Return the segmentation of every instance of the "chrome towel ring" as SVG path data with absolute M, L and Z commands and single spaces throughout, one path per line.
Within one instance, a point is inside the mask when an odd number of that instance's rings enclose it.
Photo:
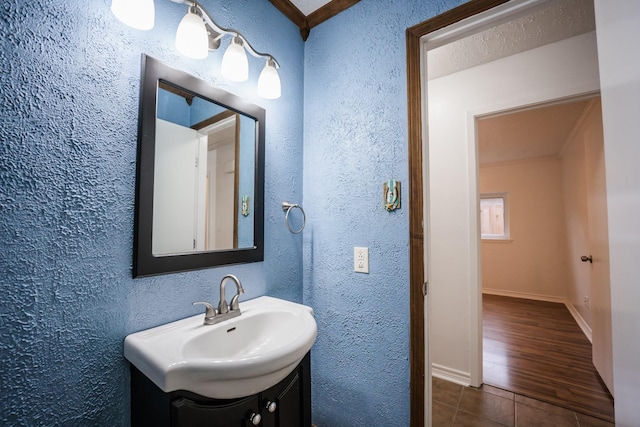
M 283 211 L 286 211 L 285 219 L 285 223 L 289 231 L 294 234 L 297 234 L 301 233 L 305 226 L 306 222 L 306 215 L 304 210 L 301 206 L 297 204 L 293 204 L 285 201 L 286 202 L 282 202 L 282 207 Z M 289 214 L 293 208 L 298 208 L 301 212 L 303 217 L 302 226 L 297 230 L 293 230 L 289 222 Z

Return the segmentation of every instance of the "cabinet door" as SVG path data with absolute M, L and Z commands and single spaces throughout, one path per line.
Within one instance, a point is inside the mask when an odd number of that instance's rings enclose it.
M 181 397 L 171 402 L 171 426 L 190 427 L 248 427 L 254 425 L 250 422 L 251 414 L 260 414 L 259 402 L 259 398 L 257 395 L 247 399 L 225 405 L 213 405 L 201 404 L 187 398 Z
M 262 401 L 263 427 L 302 427 L 304 424 L 302 418 L 302 413 L 301 378 L 297 369 L 286 380 L 262 393 Z
M 308 353 L 298 367 L 284 380 L 275 386 L 263 392 L 261 402 L 261 409 L 263 416 L 263 427 L 312 427 L 311 418 L 311 405 L 310 354 Z M 275 403 L 274 411 L 270 412 L 270 404 Z

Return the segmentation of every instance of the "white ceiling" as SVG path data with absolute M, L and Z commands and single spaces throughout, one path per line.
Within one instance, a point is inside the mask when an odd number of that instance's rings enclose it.
M 427 75 L 430 80 L 500 59 L 509 56 L 595 30 L 595 20 L 592 0 L 541 0 L 540 5 L 522 16 L 459 40 L 428 51 L 427 64 Z M 578 123 L 590 100 L 582 100 L 562 103 L 518 111 L 478 120 L 478 143 L 479 163 L 483 164 L 558 156 Z
M 585 110 L 591 101 L 590 99 L 583 99 L 578 101 L 556 104 L 539 108 L 504 114 L 494 117 L 478 119 L 477 126 L 478 154 L 480 164 L 494 163 L 527 159 L 558 156 L 574 130 L 579 124 Z
M 330 2 L 332 0 L 290 0 L 305 16 L 307 16 L 316 10 Z
M 538 47 L 595 30 L 595 19 L 593 5 L 593 0 L 552 0 L 545 2 L 541 2 L 541 7 L 533 9 L 531 13 L 462 39 L 428 51 L 427 65 L 428 69 L 427 74 L 430 80 Z

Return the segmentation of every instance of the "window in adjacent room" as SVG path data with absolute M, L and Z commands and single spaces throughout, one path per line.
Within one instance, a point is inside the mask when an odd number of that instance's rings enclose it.
M 495 193 L 491 194 L 480 194 L 480 211 L 481 233 L 481 238 L 485 240 L 506 240 L 510 239 L 509 228 L 508 205 L 508 197 L 507 193 Z

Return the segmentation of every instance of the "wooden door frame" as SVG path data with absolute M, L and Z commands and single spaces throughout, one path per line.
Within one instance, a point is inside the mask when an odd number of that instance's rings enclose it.
M 409 194 L 409 224 L 410 300 L 410 427 L 423 427 L 425 423 L 425 386 L 426 382 L 425 349 L 425 326 L 424 322 L 425 308 L 425 300 L 423 292 L 424 276 L 424 237 L 423 218 L 424 220 L 422 130 L 421 43 L 421 37 L 507 2 L 509 0 L 473 0 L 407 29 L 406 36 L 407 62 L 408 130 Z

